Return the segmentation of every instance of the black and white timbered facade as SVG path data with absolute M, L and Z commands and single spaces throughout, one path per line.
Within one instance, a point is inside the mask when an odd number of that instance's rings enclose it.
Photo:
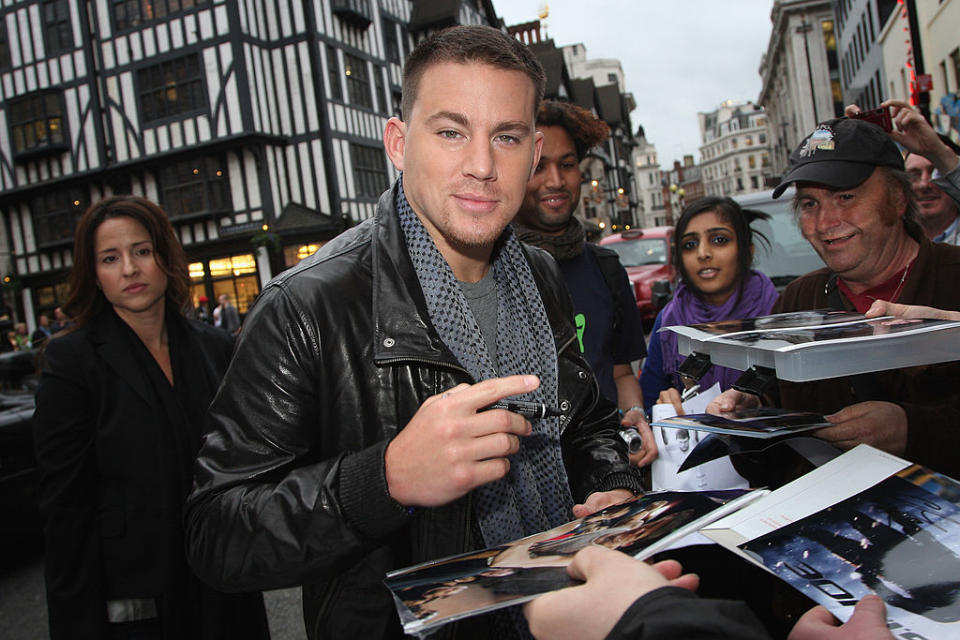
M 139 193 L 159 203 L 168 213 L 190 258 L 194 303 L 228 293 L 243 312 L 272 274 L 293 264 L 348 225 L 372 216 L 378 197 L 397 176 L 381 147 L 385 121 L 399 110 L 402 61 L 411 48 L 414 34 L 426 31 L 450 14 L 461 24 L 496 21 L 490 2 L 412 2 L 408 0 L 0 0 L 0 213 L 4 221 L 0 257 L 7 301 L 31 326 L 36 315 L 63 303 L 76 217 L 93 201 L 114 193 Z

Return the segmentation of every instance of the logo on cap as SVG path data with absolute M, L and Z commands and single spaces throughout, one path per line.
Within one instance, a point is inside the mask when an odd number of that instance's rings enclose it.
M 803 144 L 799 152 L 801 158 L 814 155 L 815 151 L 826 150 L 830 151 L 835 149 L 834 136 L 833 130 L 828 126 L 824 125 L 820 125 L 808 138 Z

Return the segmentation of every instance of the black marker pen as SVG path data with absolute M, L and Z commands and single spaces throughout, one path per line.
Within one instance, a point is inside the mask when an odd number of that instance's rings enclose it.
M 518 400 L 501 400 L 481 409 L 483 411 L 494 409 L 504 409 L 518 414 L 528 418 L 542 418 L 547 417 L 562 416 L 563 412 L 559 408 L 550 407 L 542 403 Z

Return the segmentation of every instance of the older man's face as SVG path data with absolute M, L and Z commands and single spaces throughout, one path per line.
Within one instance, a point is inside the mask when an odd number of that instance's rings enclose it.
M 876 277 L 888 267 L 905 234 L 902 218 L 907 204 L 901 192 L 890 187 L 882 170 L 877 169 L 866 181 L 851 189 L 839 190 L 812 183 L 800 183 L 795 198 L 801 232 L 831 270 L 848 282 L 875 286 Z
M 958 214 L 957 204 L 942 190 L 932 183 L 933 165 L 929 160 L 917 154 L 910 154 L 905 161 L 905 168 L 911 180 L 912 187 L 918 203 L 921 222 L 925 228 L 936 229 L 938 233 L 947 227 Z

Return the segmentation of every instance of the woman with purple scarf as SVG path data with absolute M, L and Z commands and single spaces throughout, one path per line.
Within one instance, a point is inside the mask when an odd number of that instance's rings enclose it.
M 755 233 L 765 242 L 765 237 L 749 227 L 755 219 L 768 219 L 767 214 L 743 209 L 731 198 L 705 197 L 685 208 L 675 227 L 673 258 L 680 280 L 672 299 L 656 318 L 640 380 L 646 407 L 652 407 L 658 400 L 674 404 L 679 410 L 682 382 L 676 372 L 684 357 L 678 353 L 676 333 L 668 331 L 656 333 L 662 327 L 747 318 L 769 314 L 779 294 L 768 277 L 750 268 L 753 258 Z M 714 364 L 699 382 L 701 389 L 706 389 L 719 381 L 721 390 L 729 389 L 742 372 Z

